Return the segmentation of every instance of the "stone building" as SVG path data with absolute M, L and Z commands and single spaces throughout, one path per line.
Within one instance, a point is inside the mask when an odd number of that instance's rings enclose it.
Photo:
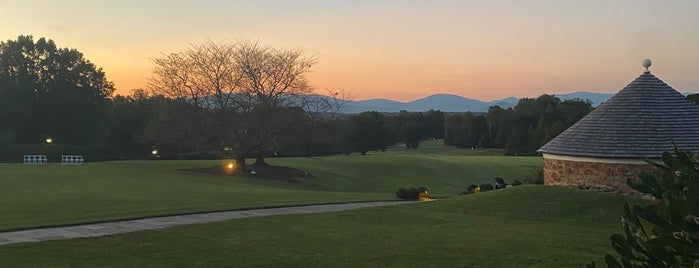
M 686 101 L 684 95 L 674 89 L 649 72 L 650 60 L 644 60 L 644 66 L 647 70 L 614 96 L 538 150 L 544 156 L 544 182 L 548 185 L 579 185 L 596 188 L 626 191 L 630 190 L 626 184 L 627 178 L 635 177 L 640 172 L 654 169 L 643 159 L 658 159 L 664 151 L 673 151 L 673 141 L 680 149 L 699 152 L 699 105 Z

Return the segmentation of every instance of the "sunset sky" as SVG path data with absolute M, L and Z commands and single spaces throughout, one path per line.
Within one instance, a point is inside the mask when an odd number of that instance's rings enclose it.
M 653 59 L 652 72 L 679 91 L 699 92 L 699 1 L 608 1 L 589 0 L 583 1 L 408 1 L 329 1 L 217 1 L 209 0 L 187 1 L 77 1 L 4 1 L 0 6 L 0 40 L 16 39 L 21 34 L 53 39 L 58 46 L 76 48 L 107 73 L 108 78 L 116 84 L 118 94 L 127 94 L 132 88 L 144 88 L 153 66 L 151 59 L 166 53 L 181 51 L 190 43 L 199 43 L 208 38 L 215 41 L 225 40 L 252 39 L 277 47 L 302 47 L 320 59 L 309 77 L 316 88 L 352 92 L 356 100 L 380 98 L 408 101 L 438 93 L 447 93 L 484 100 L 500 99 L 506 97 L 533 97 L 545 93 L 563 93 L 577 91 L 616 92 L 642 73 L 641 61 L 644 57 Z

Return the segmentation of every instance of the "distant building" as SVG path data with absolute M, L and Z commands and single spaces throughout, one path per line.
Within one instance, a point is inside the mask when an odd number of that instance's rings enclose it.
M 579 121 L 539 149 L 538 153 L 543 153 L 544 161 L 544 182 L 548 185 L 578 185 L 624 191 L 630 190 L 626 184 L 627 178 L 633 177 L 645 170 L 652 170 L 652 166 L 646 163 L 643 159 L 657 159 L 665 151 L 673 151 L 673 141 L 680 149 L 699 153 L 699 105 L 686 101 L 683 95 L 649 72 L 650 60 L 644 60 L 646 71 L 615 95 Z

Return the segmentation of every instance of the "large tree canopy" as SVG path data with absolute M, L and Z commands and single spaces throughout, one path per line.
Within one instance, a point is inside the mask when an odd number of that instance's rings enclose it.
M 448 116 L 445 125 L 445 144 L 465 148 L 481 147 L 488 148 L 505 148 L 507 154 L 516 155 L 537 155 L 536 150 L 592 111 L 591 103 L 586 100 L 574 99 L 562 101 L 553 95 L 544 94 L 536 98 L 526 98 L 520 99 L 517 105 L 513 108 L 504 109 L 498 106 L 491 106 L 487 113 L 478 115 L 468 113 L 464 114 L 456 114 Z
M 11 142 L 28 143 L 38 143 L 51 136 L 57 143 L 72 144 L 82 144 L 100 142 L 104 139 L 107 126 L 104 122 L 108 100 L 114 89 L 113 84 L 107 80 L 103 71 L 84 58 L 82 53 L 75 49 L 58 48 L 51 39 L 40 38 L 35 43 L 32 36 L 20 36 L 15 40 L 0 42 L 0 108 L 0 123 L 3 127 L 0 131 L 0 135 Z

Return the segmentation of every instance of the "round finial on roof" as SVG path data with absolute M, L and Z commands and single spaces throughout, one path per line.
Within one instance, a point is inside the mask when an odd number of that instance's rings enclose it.
M 649 72 L 649 67 L 650 67 L 652 63 L 651 60 L 646 58 L 646 59 L 643 60 L 642 65 L 645 69 L 645 72 Z

